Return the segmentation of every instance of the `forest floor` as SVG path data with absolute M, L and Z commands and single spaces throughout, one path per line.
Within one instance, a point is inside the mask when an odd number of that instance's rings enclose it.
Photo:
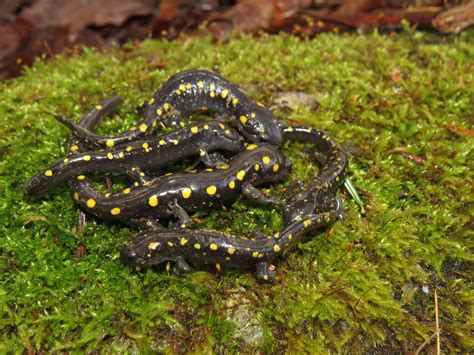
M 22 76 L 0 84 L 0 351 L 156 351 L 173 353 L 186 351 L 261 352 L 414 352 L 428 339 L 424 351 L 435 348 L 435 309 L 439 315 L 441 349 L 446 352 L 474 350 L 472 309 L 474 305 L 472 235 L 474 85 L 474 31 L 467 31 L 457 36 L 443 36 L 407 29 L 396 35 L 321 34 L 308 41 L 286 35 L 254 37 L 246 35 L 219 44 L 204 38 L 147 41 L 106 52 L 84 49 L 58 56 L 46 63 L 40 60 Z M 191 67 L 216 70 L 289 123 L 303 123 L 325 130 L 352 150 L 349 176 L 365 203 L 365 214 L 344 190 L 341 195 L 346 213 L 344 223 L 339 222 L 286 253 L 277 263 L 277 277 L 273 284 L 259 285 L 251 274 L 225 269 L 220 275 L 208 270 L 195 270 L 182 277 L 162 266 L 138 272 L 122 263 L 118 249 L 135 233 L 134 229 L 88 217 L 81 235 L 75 231 L 79 213 L 64 185 L 42 199 L 25 198 L 22 191 L 26 180 L 66 153 L 69 131 L 53 118 L 57 112 L 78 120 L 88 109 L 110 95 L 120 95 L 126 99 L 115 118 L 104 123 L 99 131 L 110 133 L 122 131 L 138 121 L 135 108 L 140 100 L 148 98 L 174 73 Z M 242 197 L 228 210 L 196 213 L 203 226 L 245 236 L 257 228 L 271 234 L 281 229 L 281 207 L 256 207 Z M 290 179 L 269 189 L 284 198 L 283 189 L 298 178 L 308 182 L 318 169 L 299 145 L 287 145 L 284 149 L 295 165 Z M 284 107 L 280 103 L 292 93 L 307 94 L 306 99 Z

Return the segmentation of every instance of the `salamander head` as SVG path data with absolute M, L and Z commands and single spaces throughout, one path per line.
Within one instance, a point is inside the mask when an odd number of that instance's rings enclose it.
M 162 242 L 157 240 L 156 236 L 153 235 L 146 232 L 137 235 L 126 245 L 121 250 L 121 256 L 123 260 L 127 265 L 138 268 L 142 268 L 159 264 L 167 260 L 164 255 L 161 255 L 160 250 L 162 247 Z
M 237 131 L 222 123 L 215 124 L 215 121 L 213 124 L 209 124 L 212 134 L 216 137 L 216 141 L 222 142 L 222 148 L 228 151 L 234 152 L 238 152 L 242 150 L 244 146 L 244 139 Z
M 277 146 L 281 145 L 282 141 L 282 132 L 276 119 L 272 113 L 269 110 L 262 106 L 256 106 L 254 110 L 248 114 L 238 117 L 239 124 L 238 128 L 241 134 L 248 140 L 252 142 L 268 142 Z
M 291 171 L 292 165 L 290 160 L 286 158 L 284 154 L 274 146 L 267 144 L 259 145 L 264 149 L 261 160 L 259 164 L 262 169 L 260 175 L 262 178 L 261 182 L 275 182 L 280 181 L 288 175 Z
M 47 170 L 45 173 L 34 176 L 28 180 L 24 187 L 24 192 L 26 195 L 37 196 L 44 194 L 46 191 L 50 186 L 49 185 L 52 179 L 47 177 L 52 176 L 47 172 L 52 170 Z

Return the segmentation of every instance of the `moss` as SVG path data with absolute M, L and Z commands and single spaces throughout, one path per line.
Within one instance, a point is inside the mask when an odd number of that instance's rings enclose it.
M 473 258 L 468 248 L 472 235 L 472 137 L 453 132 L 449 127 L 470 129 L 474 99 L 473 40 L 472 31 L 457 37 L 444 37 L 408 30 L 398 35 L 384 36 L 377 34 L 336 36 L 328 33 L 308 41 L 282 35 L 256 39 L 246 36 L 223 43 L 213 43 L 208 39 L 181 39 L 175 42 L 151 41 L 119 51 L 100 53 L 86 48 L 73 55 L 62 55 L 47 64 L 40 60 L 20 78 L 0 84 L 0 180 L 0 351 L 143 351 L 179 352 L 188 351 L 299 352 L 303 349 L 346 352 L 413 351 L 434 332 L 433 290 L 438 292 L 443 350 L 448 351 L 472 349 L 472 280 Z M 121 132 L 136 121 L 135 107 L 139 100 L 150 96 L 169 76 L 186 68 L 216 69 L 267 106 L 279 92 L 301 91 L 315 96 L 318 104 L 315 110 L 300 106 L 291 111 L 275 107 L 276 115 L 289 121 L 306 123 L 326 130 L 353 150 L 349 175 L 365 202 L 366 214 L 361 216 L 357 205 L 342 192 L 347 213 L 344 224 L 338 223 L 297 247 L 278 263 L 278 280 L 272 285 L 258 285 L 251 275 L 228 270 L 219 275 L 200 270 L 180 278 L 160 267 L 138 273 L 120 263 L 118 249 L 135 231 L 89 218 L 82 235 L 74 233 L 78 212 L 64 186 L 44 200 L 26 199 L 21 188 L 30 176 L 65 153 L 68 131 L 53 119 L 55 112 L 76 118 L 104 97 L 117 94 L 127 98 L 117 117 L 101 126 L 101 132 Z M 251 206 L 242 198 L 227 212 L 197 213 L 204 225 L 244 235 L 257 228 L 269 233 L 281 228 L 281 210 Z M 310 181 L 317 168 L 296 144 L 284 149 L 294 161 L 295 171 L 303 181 Z M 85 245 L 85 256 L 78 260 L 75 255 L 78 243 Z M 291 181 L 270 188 L 278 195 Z M 246 319 L 254 319 L 246 329 L 242 325 Z

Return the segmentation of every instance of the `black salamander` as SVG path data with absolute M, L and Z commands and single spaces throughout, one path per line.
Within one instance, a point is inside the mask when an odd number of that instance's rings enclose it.
M 169 114 L 180 120 L 181 125 L 186 124 L 180 116 L 191 113 L 204 108 L 222 115 L 233 118 L 231 122 L 247 140 L 252 142 L 265 141 L 279 146 L 282 140 L 281 129 L 277 121 L 269 110 L 253 101 L 232 84 L 218 74 L 204 70 L 187 70 L 172 76 L 143 106 L 141 110 L 144 116 L 140 123 L 127 132 L 114 136 L 105 136 L 96 134 L 72 121 L 64 118 L 59 118 L 63 123 L 70 127 L 79 138 L 88 144 L 98 147 L 109 147 L 130 141 L 151 133 L 155 130 L 159 122 L 165 123 L 170 121 Z
M 101 218 L 118 221 L 139 220 L 149 220 L 151 225 L 157 225 L 152 221 L 161 220 L 168 220 L 172 216 L 178 216 L 182 224 L 186 224 L 186 213 L 208 207 L 219 206 L 226 202 L 236 200 L 240 193 L 258 202 L 267 203 L 279 203 L 270 197 L 264 197 L 254 185 L 279 181 L 287 175 L 291 168 L 291 163 L 277 148 L 269 144 L 249 144 L 244 151 L 230 160 L 227 167 L 223 169 L 203 171 L 194 173 L 178 173 L 159 177 L 149 181 L 142 185 L 134 186 L 112 194 L 104 194 L 93 187 L 82 174 L 71 180 L 71 186 L 74 192 L 73 197 L 85 210 Z
M 218 272 L 223 268 L 255 269 L 256 278 L 260 281 L 268 281 L 272 279 L 275 273 L 271 264 L 274 259 L 309 233 L 317 229 L 325 226 L 338 219 L 339 213 L 336 206 L 331 210 L 317 214 L 305 215 L 301 220 L 295 221 L 286 226 L 282 231 L 271 237 L 261 236 L 251 239 L 238 238 L 231 235 L 215 231 L 180 229 L 162 229 L 148 230 L 135 235 L 126 246 L 122 248 L 121 255 L 125 263 L 138 269 L 155 265 L 168 261 L 175 261 L 179 272 L 183 273 L 190 270 L 189 263 L 195 266 L 214 265 Z
M 25 193 L 29 195 L 37 195 L 45 193 L 48 189 L 71 177 L 90 172 L 112 172 L 125 173 L 142 182 L 141 176 L 143 171 L 152 169 L 199 154 L 204 162 L 209 166 L 219 166 L 222 162 L 213 162 L 207 153 L 216 150 L 223 150 L 235 153 L 241 151 L 244 146 L 242 137 L 234 130 L 223 123 L 214 121 L 207 121 L 188 126 L 167 134 L 129 142 L 128 144 L 116 146 L 109 150 L 88 151 L 68 156 L 58 161 L 29 180 L 24 189 Z M 71 144 L 70 150 L 77 153 L 80 147 L 76 144 Z M 101 103 L 101 107 L 110 108 L 108 101 Z M 105 110 L 93 110 L 98 114 L 106 114 Z
M 315 156 L 321 164 L 320 170 L 318 174 L 310 184 L 297 193 L 291 196 L 287 201 L 284 208 L 284 224 L 286 225 L 307 215 L 313 214 L 327 209 L 327 205 L 337 204 L 340 212 L 340 218 L 342 218 L 342 206 L 340 200 L 334 197 L 337 190 L 343 184 L 348 164 L 348 159 L 347 155 L 337 142 L 333 138 L 323 131 L 314 128 L 302 127 L 287 127 L 283 129 L 283 141 L 293 140 L 311 143 L 315 145 L 321 152 Z

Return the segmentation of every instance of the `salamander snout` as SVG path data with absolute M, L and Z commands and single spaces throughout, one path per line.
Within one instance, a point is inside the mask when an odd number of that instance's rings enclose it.
M 39 178 L 38 176 L 34 176 L 25 184 L 24 189 L 24 193 L 27 195 L 40 195 L 44 189 L 44 183 L 43 179 Z

